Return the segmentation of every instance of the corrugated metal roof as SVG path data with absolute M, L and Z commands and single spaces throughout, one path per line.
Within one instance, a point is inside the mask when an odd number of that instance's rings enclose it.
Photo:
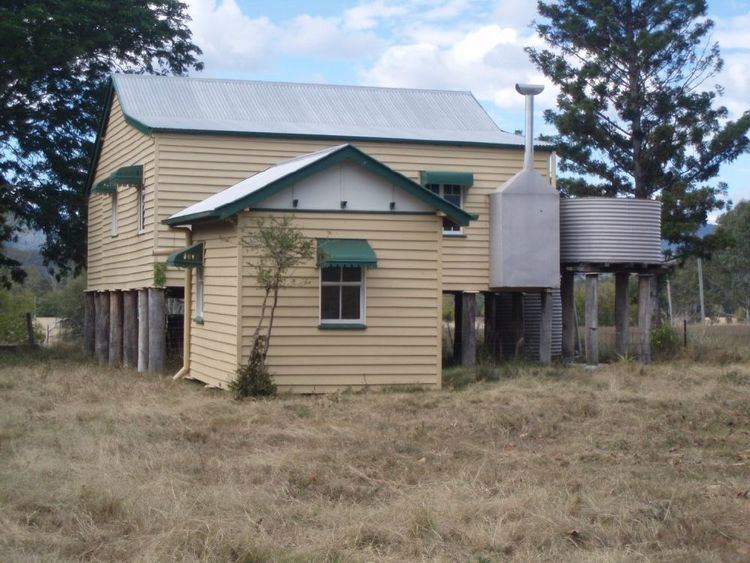
M 345 147 L 347 145 L 341 145 L 312 153 L 300 156 L 271 167 L 252 176 L 220 192 L 209 197 L 170 216 L 168 220 L 173 220 L 194 215 L 214 212 L 221 207 L 238 200 L 259 190 L 270 184 L 322 159 L 332 153 Z
M 524 147 L 524 137 L 501 131 L 470 92 L 388 88 L 173 77 L 125 74 L 114 74 L 113 80 L 123 111 L 127 117 L 152 130 L 180 130 L 204 132 L 330 137 L 352 139 L 378 139 L 467 144 L 486 144 Z

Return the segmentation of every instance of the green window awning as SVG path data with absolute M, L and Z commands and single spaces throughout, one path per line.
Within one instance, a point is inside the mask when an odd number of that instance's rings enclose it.
M 132 185 L 141 186 L 143 182 L 143 165 L 132 165 L 122 167 L 113 172 L 110 176 L 99 182 L 92 188 L 91 193 L 97 194 L 111 194 L 116 193 L 118 185 Z
M 91 193 L 106 194 L 111 194 L 116 192 L 116 185 L 113 183 L 111 183 L 109 178 L 108 178 L 97 183 L 92 189 Z
M 337 266 L 346 267 L 358 267 L 377 268 L 377 257 L 374 251 L 367 241 L 362 239 L 318 239 L 318 261 L 319 267 L 333 267 Z
M 428 184 L 450 184 L 463 186 L 468 188 L 473 185 L 474 179 L 472 172 L 444 171 L 420 171 L 420 183 L 424 186 Z
M 198 243 L 179 251 L 171 253 L 168 257 L 166 261 L 167 266 L 185 268 L 202 267 L 203 263 L 204 247 L 203 243 Z
M 136 185 L 141 185 L 143 181 L 143 165 L 132 165 L 122 167 L 115 171 L 109 178 L 111 182 L 115 184 Z

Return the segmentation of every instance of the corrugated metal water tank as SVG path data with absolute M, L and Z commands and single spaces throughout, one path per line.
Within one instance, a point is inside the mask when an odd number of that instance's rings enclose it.
M 564 199 L 560 201 L 560 260 L 564 263 L 661 263 L 663 259 L 661 244 L 661 202 L 652 200 L 596 197 Z

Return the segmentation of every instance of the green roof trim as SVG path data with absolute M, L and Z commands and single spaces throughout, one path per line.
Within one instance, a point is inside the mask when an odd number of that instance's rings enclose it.
M 168 257 L 166 261 L 167 266 L 184 268 L 203 267 L 204 246 L 203 243 L 198 243 L 182 250 L 171 253 Z
M 143 165 L 132 165 L 130 166 L 125 166 L 120 168 L 110 176 L 110 181 L 116 185 L 120 185 L 124 184 L 129 185 L 135 184 L 142 185 L 143 181 Z
M 367 241 L 363 239 L 317 239 L 318 261 L 319 268 L 332 267 L 356 267 L 377 268 L 377 257 L 374 251 Z
M 110 181 L 110 178 L 106 178 L 95 185 L 91 191 L 92 194 L 111 194 L 116 193 L 116 185 Z
M 292 186 L 300 181 L 343 161 L 351 161 L 400 188 L 442 212 L 458 224 L 464 226 L 477 219 L 477 215 L 471 214 L 447 201 L 424 187 L 372 157 L 352 145 L 347 145 L 322 158 L 247 195 L 208 212 L 202 212 L 163 220 L 163 224 L 178 225 L 191 224 L 199 220 L 224 220 L 231 216 L 249 208 L 288 187 Z
M 472 172 L 448 171 L 420 171 L 420 183 L 424 186 L 428 184 L 450 184 L 463 186 L 467 188 L 472 186 L 474 182 L 474 176 Z

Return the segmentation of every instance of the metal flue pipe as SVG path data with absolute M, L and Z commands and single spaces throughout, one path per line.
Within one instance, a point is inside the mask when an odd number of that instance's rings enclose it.
M 517 83 L 515 86 L 517 92 L 525 96 L 525 144 L 524 169 L 528 170 L 533 169 L 534 153 L 533 144 L 533 97 L 544 90 L 544 85 L 526 84 Z

